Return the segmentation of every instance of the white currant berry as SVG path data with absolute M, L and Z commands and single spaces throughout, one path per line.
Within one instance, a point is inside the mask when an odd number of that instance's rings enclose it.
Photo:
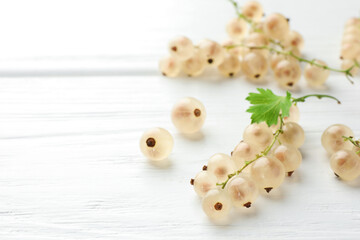
M 173 39 L 169 42 L 168 48 L 171 55 L 176 59 L 180 61 L 184 61 L 190 58 L 194 53 L 194 47 L 192 41 L 188 38 L 184 36 L 180 36 Z
M 232 202 L 233 206 L 240 208 L 244 207 L 249 208 L 255 201 L 258 196 L 259 193 L 258 188 L 256 184 L 251 178 L 243 176 L 244 175 L 237 175 L 233 177 L 232 177 L 226 185 L 225 191 L 226 190 Z
M 352 35 L 358 38 L 360 37 L 360 27 L 358 26 L 350 26 L 346 28 L 343 35 Z
M 202 54 L 205 58 L 207 63 L 212 66 L 216 66 L 220 65 L 223 61 L 225 56 L 225 49 L 218 43 L 214 41 L 205 39 L 200 42 L 198 46 L 201 55 Z
M 268 71 L 269 66 L 268 61 L 263 54 L 256 52 L 249 52 L 244 56 L 241 64 L 242 68 L 242 72 L 245 74 L 248 79 L 254 82 L 261 82 L 264 77 Z
M 349 44 L 360 44 L 360 36 L 359 36 L 352 34 L 344 34 L 342 40 L 342 45 Z
M 169 156 L 172 151 L 174 143 L 173 138 L 170 133 L 166 130 L 162 128 L 153 128 L 144 132 L 140 140 L 140 149 L 144 156 L 151 160 L 156 161 L 160 161 L 165 159 Z
M 221 74 L 227 77 L 231 77 L 234 76 L 240 71 L 241 67 L 241 63 L 238 57 L 230 54 L 226 54 L 226 55 L 223 62 L 218 66 L 218 69 Z
M 292 31 L 289 31 L 287 36 L 285 40 L 285 46 L 288 47 L 296 49 L 302 50 L 304 46 L 304 39 L 301 34 L 295 31 L 291 30 Z
M 242 40 L 247 33 L 248 29 L 248 26 L 244 19 L 238 18 L 232 18 L 234 19 L 230 20 L 226 26 L 226 30 L 230 38 L 231 38 L 234 40 L 238 41 Z
M 341 178 L 343 180 L 347 181 L 351 181 L 359 177 L 360 173 L 360 158 L 354 151 L 348 150 L 340 150 L 334 153 L 333 153 L 330 159 L 330 165 L 335 174 Z
M 232 153 L 232 158 L 235 163 L 237 169 L 239 169 L 243 167 L 247 161 L 249 161 L 253 160 L 256 156 L 262 149 L 260 149 L 255 145 L 251 145 L 248 143 L 244 141 L 241 141 L 235 148 Z M 245 168 L 244 170 L 245 170 L 249 168 Z
M 285 169 L 283 164 L 279 160 L 275 158 L 270 156 L 265 156 L 267 157 L 262 157 L 257 160 L 250 165 L 251 167 L 250 171 L 252 179 L 255 181 L 259 188 L 265 189 L 268 192 L 279 187 L 282 183 L 285 177 Z
M 173 77 L 175 77 L 179 75 L 181 69 L 181 65 L 174 57 L 170 56 L 163 58 L 159 61 L 159 68 L 161 72 L 164 76 Z
M 276 13 L 266 16 L 264 28 L 265 30 L 265 34 L 271 38 L 282 41 L 282 40 L 286 39 L 287 36 L 289 32 L 289 28 L 288 19 L 286 19 L 283 15 Z
M 295 147 L 291 145 L 287 144 L 282 144 L 273 149 L 273 153 L 274 157 L 276 157 L 284 166 L 285 170 L 288 174 L 290 176 L 301 164 L 302 160 L 302 156 L 299 150 Z
M 223 182 L 227 179 L 229 174 L 236 172 L 236 168 L 235 164 L 231 158 L 231 157 L 225 154 L 221 153 L 216 153 L 218 154 L 215 154 L 209 159 L 207 167 L 207 171 L 211 172 L 212 173 L 217 177 L 218 181 L 219 182 Z
M 176 128 L 181 132 L 187 134 L 191 134 L 199 131 L 202 127 L 205 121 L 206 117 L 206 113 L 204 105 L 200 101 L 196 99 L 191 97 L 187 97 L 182 99 L 175 104 L 172 110 L 172 121 Z
M 245 40 L 247 46 L 255 47 L 265 46 L 269 44 L 269 40 L 267 36 L 265 34 L 257 32 L 253 32 L 248 35 Z
M 189 76 L 190 77 L 194 77 L 199 75 L 202 74 L 206 66 L 206 60 L 204 56 L 197 50 L 195 50 L 195 52 L 193 56 L 183 62 L 182 67 L 183 72 Z
M 195 191 L 199 197 L 204 197 L 209 190 L 216 188 L 217 180 L 216 176 L 212 173 L 208 171 L 204 170 L 206 171 L 202 171 L 197 174 L 194 179 L 191 179 L 191 183 L 193 186 Z
M 301 76 L 301 70 L 300 65 L 297 61 L 289 59 L 285 59 L 285 60 L 280 61 L 276 66 L 274 70 L 274 75 L 275 79 L 279 84 L 281 86 L 286 88 L 290 88 L 292 87 L 300 80 Z
M 264 149 L 271 144 L 271 143 L 273 139 L 273 134 L 271 129 L 263 122 L 259 123 L 255 123 L 248 126 L 247 127 L 244 131 L 243 136 L 244 141 L 259 148 L 263 150 Z
M 226 221 L 228 218 L 228 216 L 232 206 L 231 201 L 227 194 L 224 190 L 215 189 L 211 189 L 213 190 L 208 191 L 202 201 L 202 206 L 203 210 L 208 217 L 213 221 L 218 222 Z
M 242 14 L 246 17 L 254 21 L 260 21 L 264 14 L 262 5 L 259 2 L 255 1 L 249 1 L 244 3 L 241 9 Z
M 301 147 L 304 143 L 305 139 L 305 136 L 304 131 L 300 125 L 294 122 L 288 122 L 283 125 L 283 132 L 279 135 L 279 139 L 281 143 L 291 145 L 297 148 Z
M 356 26 L 356 27 L 360 27 L 360 18 L 353 17 L 353 18 L 348 19 L 348 20 L 345 25 L 345 28 Z
M 321 140 L 322 145 L 326 151 L 330 154 L 332 154 L 340 150 L 351 150 L 353 145 L 352 144 L 352 143 L 348 141 L 344 141 L 343 136 L 349 137 L 354 135 L 352 130 L 348 127 L 342 124 L 335 124 L 330 126 L 326 129 L 325 130 L 322 135 Z
M 317 87 L 321 86 L 325 83 L 329 76 L 330 72 L 330 71 L 321 67 L 316 66 L 308 63 L 304 69 L 304 76 L 307 82 L 310 86 Z M 326 63 L 320 60 L 316 60 L 315 63 L 325 66 L 327 66 Z
M 284 123 L 291 122 L 299 122 L 300 116 L 300 112 L 298 107 L 296 106 L 298 105 L 293 104 L 290 108 L 289 112 L 289 116 L 283 118 Z M 273 125 L 270 127 L 273 132 L 275 132 L 278 128 L 279 130 L 280 124 L 280 116 L 278 119 L 278 123 L 275 125 Z

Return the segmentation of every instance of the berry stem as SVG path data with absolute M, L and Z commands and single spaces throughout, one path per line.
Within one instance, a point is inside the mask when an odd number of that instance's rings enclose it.
M 260 154 L 257 154 L 255 158 L 249 161 L 245 162 L 244 166 L 235 172 L 231 174 L 229 174 L 227 180 L 222 183 L 217 183 L 218 186 L 221 186 L 222 189 L 224 189 L 226 185 L 231 178 L 236 175 L 238 175 L 248 166 L 260 158 L 266 156 L 271 150 L 274 145 L 278 139 L 279 135 L 283 133 L 283 127 L 284 123 L 283 118 L 281 114 L 279 114 L 280 122 L 279 128 L 278 128 L 274 134 L 274 137 L 270 145 L 265 148 Z
M 355 140 L 353 136 L 348 136 L 350 137 L 344 136 L 342 136 L 345 142 L 346 141 L 350 141 L 355 147 L 360 148 L 360 142 L 359 140 Z M 360 152 L 360 150 L 355 153 L 359 154 Z
M 235 0 L 229 0 L 230 3 L 234 6 L 236 13 L 239 19 L 240 18 L 241 18 L 247 22 L 255 32 L 262 32 L 262 30 L 256 27 L 256 23 L 254 22 L 250 19 L 241 13 L 240 8 L 238 4 Z
M 310 97 L 317 97 L 319 99 L 325 98 L 329 98 L 334 100 L 337 101 L 338 104 L 341 104 L 340 100 L 334 97 L 329 95 L 317 94 L 308 94 L 310 95 L 306 95 L 299 98 L 292 98 L 292 103 L 297 104 L 295 103 L 301 102 L 305 102 L 306 99 Z
M 237 47 L 245 47 L 251 49 L 266 49 L 270 51 L 275 53 L 293 57 L 294 58 L 300 62 L 305 62 L 318 67 L 321 68 L 331 71 L 335 72 L 344 73 L 349 82 L 353 84 L 354 83 L 351 78 L 353 75 L 351 74 L 351 70 L 355 67 L 359 67 L 360 65 L 357 61 L 354 61 L 354 63 L 352 66 L 345 70 L 333 68 L 326 65 L 324 65 L 314 62 L 316 61 L 315 59 L 311 60 L 306 59 L 298 56 L 291 51 L 292 50 L 288 51 L 278 50 L 272 47 L 266 46 L 267 45 L 261 46 L 248 46 L 241 44 L 237 44 L 233 45 L 229 45 L 224 48 L 231 49 Z

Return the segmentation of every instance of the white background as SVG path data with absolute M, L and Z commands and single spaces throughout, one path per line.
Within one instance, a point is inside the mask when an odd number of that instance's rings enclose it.
M 353 86 L 340 74 L 332 74 L 324 89 L 311 90 L 303 82 L 293 95 L 298 96 L 315 92 L 329 93 L 341 99 L 341 106 L 330 100 L 312 99 L 300 105 L 301 117 L 300 123 L 306 132 L 306 142 L 301 149 L 304 159 L 301 167 L 280 189 L 260 198 L 252 208 L 236 213 L 229 226 L 217 226 L 208 221 L 201 209 L 200 202 L 189 183 L 189 179 L 197 173 L 211 155 L 218 152 L 229 153 L 241 139 L 243 130 L 249 123 L 249 115 L 245 111 L 248 105 L 244 100 L 248 93 L 258 87 L 246 81 L 242 76 L 227 80 L 210 70 L 203 77 L 196 79 L 181 78 L 173 79 L 163 78 L 157 71 L 157 60 L 167 54 L 166 46 L 169 39 L 180 34 L 188 35 L 196 42 L 206 37 L 219 41 L 226 39 L 225 23 L 235 16 L 231 5 L 224 0 L 145 1 L 79 1 L 24 1 L 0 1 L 0 239 L 36 240 L 61 239 L 257 239 L 360 239 L 360 181 L 347 184 L 337 180 L 329 168 L 328 159 L 320 143 L 321 132 L 329 125 L 339 122 L 348 125 L 360 137 L 360 109 L 359 105 L 360 77 L 356 78 Z M 305 54 L 308 58 L 319 58 L 336 67 L 341 63 L 338 58 L 343 25 L 348 18 L 359 14 L 360 5 L 357 0 L 339 1 L 296 1 L 275 0 L 262 2 L 267 13 L 280 12 L 288 16 L 292 27 L 302 33 L 306 41 Z M 176 131 L 170 120 L 171 107 L 178 99 L 190 95 L 201 100 L 207 108 L 208 116 L 202 133 L 194 139 L 187 139 Z M 160 168 L 151 164 L 140 154 L 138 142 L 143 130 L 156 126 L 167 128 L 175 137 L 175 147 L 168 167 Z M 262 87 L 268 87 L 279 93 L 285 93 L 271 81 Z

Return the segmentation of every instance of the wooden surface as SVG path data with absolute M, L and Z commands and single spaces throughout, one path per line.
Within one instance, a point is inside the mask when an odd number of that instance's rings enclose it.
M 196 79 L 181 78 L 169 79 L 160 76 L 157 69 L 157 60 L 166 53 L 167 40 L 179 34 L 185 34 L 197 41 L 205 37 L 220 41 L 225 40 L 224 24 L 235 15 L 228 2 L 219 0 L 179 1 L 40 1 L 9 1 L 0 5 L 0 29 L 2 33 L 0 52 L 0 240 L 107 239 L 360 239 L 360 181 L 346 184 L 336 179 L 330 169 L 328 159 L 320 143 L 321 132 L 329 125 L 339 122 L 348 125 L 360 136 L 360 109 L 359 104 L 360 78 L 351 86 L 341 74 L 332 74 L 325 89 L 311 90 L 303 82 L 294 96 L 317 92 L 329 93 L 341 99 L 341 106 L 330 100 L 313 100 L 300 105 L 301 117 L 300 123 L 306 132 L 306 142 L 301 149 L 304 159 L 301 167 L 280 189 L 260 198 L 250 210 L 235 213 L 230 226 L 217 226 L 208 221 L 201 209 L 200 202 L 189 183 L 189 179 L 197 173 L 211 155 L 218 152 L 229 153 L 241 139 L 243 130 L 249 123 L 249 115 L 244 111 L 248 106 L 244 99 L 249 91 L 254 91 L 257 86 L 245 81 L 243 77 L 227 80 L 210 70 L 203 77 Z M 347 18 L 357 15 L 360 5 L 358 1 L 296 1 L 262 1 L 266 12 L 282 12 L 291 18 L 291 26 L 303 34 L 306 42 L 305 55 L 310 58 L 317 57 L 334 66 L 339 66 L 338 55 L 343 25 Z M 208 115 L 203 131 L 195 139 L 188 139 L 177 132 L 169 119 L 171 107 L 178 99 L 190 95 L 201 100 L 207 108 Z M 168 166 L 163 168 L 152 165 L 141 154 L 137 145 L 143 130 L 156 126 L 164 127 L 172 133 L 175 139 L 175 147 Z M 268 87 L 279 93 L 284 93 L 273 81 L 260 87 Z

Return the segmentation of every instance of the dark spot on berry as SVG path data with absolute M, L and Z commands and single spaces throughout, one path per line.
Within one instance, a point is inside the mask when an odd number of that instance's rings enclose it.
M 162 72 L 163 77 L 164 76 L 167 76 L 166 73 Z
M 293 82 L 291 82 L 287 83 L 287 85 L 291 87 L 295 84 Z
M 290 177 L 291 177 L 294 172 L 295 171 L 291 171 L 287 173 L 289 178 Z
M 263 17 L 267 16 L 265 15 L 267 14 L 263 13 Z
M 188 77 L 192 77 L 192 75 L 190 74 L 187 75 Z
M 214 205 L 215 210 L 220 211 L 221 210 L 223 206 L 222 203 L 218 202 Z
M 150 147 L 154 147 L 156 143 L 155 139 L 153 138 L 148 138 L 146 141 L 147 146 Z
M 194 115 L 197 117 L 201 116 L 201 110 L 199 109 L 195 109 L 194 111 Z
M 339 178 L 339 175 L 338 174 L 334 172 L 335 176 Z
M 177 47 L 175 46 L 174 46 L 170 49 L 175 52 L 177 51 Z
M 291 20 L 288 18 L 286 18 L 287 22 L 289 22 Z
M 274 188 L 271 187 L 267 187 L 269 188 L 264 188 L 267 193 L 268 193 Z
M 192 179 L 190 181 L 191 186 L 192 185 L 194 185 L 194 181 L 196 180 Z
M 248 202 L 243 205 L 243 206 L 247 208 L 250 208 L 251 206 L 251 202 Z
M 340 56 L 340 59 L 343 60 L 343 56 Z
M 233 150 L 231 153 L 231 157 L 233 154 Z
M 255 78 L 258 78 L 262 75 L 259 74 L 254 75 Z
M 207 165 L 204 165 L 202 169 L 204 171 L 208 170 L 207 169 Z
M 230 78 L 231 77 L 235 74 L 231 72 L 232 73 L 229 73 Z
M 208 59 L 208 63 L 211 64 L 213 63 L 213 59 L 209 58 L 211 59 Z

